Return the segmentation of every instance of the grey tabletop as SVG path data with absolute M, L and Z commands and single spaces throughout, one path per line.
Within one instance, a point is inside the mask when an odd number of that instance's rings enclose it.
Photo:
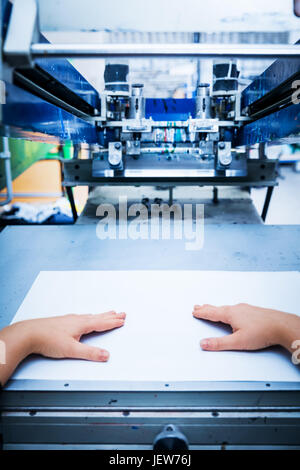
M 22 226 L 8 227 L 0 233 L 0 277 L 1 281 L 0 298 L 0 328 L 8 324 L 14 316 L 40 270 L 144 270 L 172 269 L 181 270 L 226 270 L 249 271 L 279 271 L 300 270 L 300 226 L 266 226 L 258 224 L 240 225 L 205 225 L 204 247 L 198 251 L 186 251 L 184 240 L 98 240 L 95 225 L 53 226 Z

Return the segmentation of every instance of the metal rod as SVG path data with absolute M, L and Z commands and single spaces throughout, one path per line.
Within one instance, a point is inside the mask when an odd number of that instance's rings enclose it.
M 265 222 L 269 206 L 273 191 L 274 187 L 273 186 L 269 186 L 271 187 L 268 187 L 266 196 L 263 208 L 261 217 L 264 222 Z
M 31 55 L 33 59 L 47 57 L 66 57 L 70 58 L 79 57 L 170 57 L 183 57 L 206 58 L 213 57 L 278 58 L 282 57 L 289 58 L 299 58 L 300 54 L 300 45 L 260 44 L 194 44 L 196 43 L 188 44 L 52 44 L 37 43 L 31 45 Z
M 79 154 L 81 149 L 81 145 L 80 143 L 78 144 L 79 143 L 73 145 L 74 151 L 73 160 L 77 159 L 79 158 Z
M 174 187 L 169 187 L 169 206 L 172 206 L 173 204 L 173 191 Z
M 201 69 L 201 65 L 200 60 L 197 60 L 197 81 L 196 83 L 197 89 L 201 81 L 200 74 Z M 200 33 L 198 32 L 196 33 L 194 33 L 194 42 L 195 44 L 199 44 L 200 42 Z
M 14 195 L 15 198 L 59 198 L 63 196 L 64 195 L 63 192 L 48 192 L 50 193 L 44 192 L 46 193 L 40 192 L 34 193 L 30 192 L 26 193 L 20 192 L 15 192 Z M 1 193 L 0 195 L 0 199 L 5 198 L 3 197 L 7 198 L 8 194 L 9 193 Z
M 218 195 L 218 189 L 217 187 L 213 187 L 213 202 L 214 204 L 218 204 L 219 200 Z
M 290 405 L 286 406 L 248 406 L 225 406 L 221 405 L 215 406 L 179 406 L 169 406 L 165 405 L 159 406 L 87 406 L 57 406 L 23 406 L 2 407 L 3 415 L 8 416 L 18 413 L 19 417 L 21 413 L 28 416 L 28 410 L 33 410 L 42 414 L 71 412 L 100 413 L 117 413 L 126 411 L 130 411 L 132 413 L 141 412 L 176 412 L 180 413 L 187 412 L 194 412 L 211 413 L 212 410 L 222 413 L 251 413 L 252 416 L 255 413 L 261 414 L 262 413 L 271 412 L 276 413 L 277 417 L 281 413 L 300 413 L 300 409 L 298 405 L 294 406 Z
M 2 141 L 3 143 L 3 150 L 0 156 L 1 159 L 4 159 L 5 173 L 6 180 L 7 196 L 5 200 L 0 202 L 0 206 L 3 206 L 11 202 L 11 201 L 13 197 L 12 178 L 11 171 L 11 154 L 9 148 L 9 144 L 8 137 L 3 137 Z
M 73 191 L 72 187 L 68 186 L 66 186 L 66 190 L 67 194 L 70 204 L 72 212 L 74 223 L 76 223 L 78 216 L 77 212 L 74 198 Z
M 260 142 L 259 145 L 258 150 L 259 150 L 258 154 L 259 152 L 259 158 L 260 160 L 264 160 L 268 157 L 266 157 L 265 149 L 266 145 L 265 147 L 265 142 Z

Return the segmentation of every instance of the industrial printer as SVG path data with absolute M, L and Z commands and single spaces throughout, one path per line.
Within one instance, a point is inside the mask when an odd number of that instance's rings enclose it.
M 73 159 L 62 159 L 63 183 L 70 201 L 75 222 L 77 215 L 72 189 L 76 186 L 152 186 L 168 189 L 173 203 L 173 189 L 178 186 L 211 186 L 217 199 L 217 187 L 225 186 L 241 188 L 265 187 L 267 192 L 260 219 L 265 221 L 273 190 L 277 183 L 277 159 L 267 157 L 266 145 L 300 142 L 299 120 L 300 44 L 205 44 L 196 39 L 190 43 L 50 43 L 41 32 L 76 28 L 82 14 L 81 2 L 74 2 L 68 15 L 57 14 L 56 8 L 64 4 L 67 12 L 71 2 L 37 0 L 2 0 L 2 50 L 1 73 L 5 96 L 1 109 L 1 125 L 3 170 L 0 176 L 11 188 L 9 137 L 63 144 L 70 140 L 74 146 Z M 174 449 L 281 447 L 300 448 L 300 382 L 206 382 L 190 384 L 124 384 L 76 383 L 15 381 L 11 380 L 1 394 L 1 431 L 3 448 L 132 448 L 165 449 L 172 443 Z M 202 270 L 299 271 L 299 246 L 300 228 L 296 226 L 268 226 L 260 224 L 206 226 L 207 244 L 201 252 L 192 254 L 180 250 L 174 240 L 156 257 L 153 241 L 146 241 L 147 249 L 127 240 L 126 255 L 118 241 L 97 241 L 92 227 L 77 224 L 66 227 L 28 227 L 24 233 L 20 227 L 10 227 L 1 234 L 1 278 L 5 295 L 0 297 L 1 326 L 7 324 L 12 318 L 38 272 L 45 269 L 95 269 L 96 263 L 104 269 L 125 269 L 132 265 L 137 269 L 172 269 L 174 256 L 182 269 L 195 269 L 196 264 Z M 199 61 L 211 59 L 211 83 L 198 81 L 191 98 L 147 98 L 147 84 L 128 82 L 132 60 L 141 59 L 193 59 Z M 99 93 L 68 60 L 94 58 L 105 60 L 104 89 Z M 240 91 L 238 60 L 263 59 L 272 61 L 270 66 Z M 104 2 L 90 1 L 96 10 L 86 8 L 82 21 L 92 30 L 100 29 L 110 19 Z M 126 15 L 132 19 L 137 14 L 137 30 L 143 8 L 130 1 Z M 183 19 L 183 29 L 196 30 Z M 152 30 L 145 17 L 143 30 Z M 69 250 L 75 246 L 77 255 L 70 257 Z M 254 146 L 257 150 L 256 158 L 250 152 Z M 82 158 L 82 146 L 87 150 Z

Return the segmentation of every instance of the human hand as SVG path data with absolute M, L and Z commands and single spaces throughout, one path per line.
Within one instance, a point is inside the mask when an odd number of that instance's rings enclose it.
M 106 350 L 85 344 L 80 342 L 81 337 L 86 334 L 93 332 L 102 332 L 123 326 L 126 317 L 125 313 L 118 313 L 111 311 L 103 314 L 86 314 L 80 315 L 72 314 L 56 317 L 28 320 L 17 322 L 6 327 L 0 331 L 0 340 L 2 347 L 4 344 L 5 359 L 0 361 L 0 386 L 5 384 L 19 363 L 30 354 L 34 353 L 53 358 L 75 358 L 102 362 L 108 360 L 110 354 Z
M 222 306 L 218 307 L 210 305 L 195 306 L 193 312 L 194 317 L 215 322 L 220 322 L 231 325 L 232 330 L 232 334 L 216 338 L 208 338 L 201 340 L 201 349 L 214 351 L 229 350 L 254 350 L 266 348 L 270 346 L 279 344 L 292 351 L 292 345 L 293 341 L 300 338 L 300 317 L 290 314 L 275 310 L 253 306 L 245 303 L 241 303 L 233 306 Z
M 29 337 L 29 352 L 34 353 L 53 358 L 73 358 L 84 359 L 94 361 L 107 361 L 109 357 L 108 351 L 97 347 L 88 345 L 80 342 L 82 336 L 92 332 L 102 332 L 123 326 L 126 317 L 125 313 L 117 313 L 111 310 L 110 312 L 99 314 L 71 314 L 63 316 L 47 318 L 28 320 L 15 324 L 24 330 L 19 334 Z

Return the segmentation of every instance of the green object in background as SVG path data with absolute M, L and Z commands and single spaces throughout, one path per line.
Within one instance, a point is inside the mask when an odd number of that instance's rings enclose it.
M 63 158 L 66 159 L 72 159 L 73 157 L 74 152 L 74 148 L 72 142 L 73 141 L 65 141 L 65 142 L 62 148 L 63 154 Z
M 55 145 L 30 141 L 19 139 L 15 139 L 9 138 L 9 146 L 11 154 L 11 159 L 12 179 L 15 179 L 33 164 L 38 161 L 44 159 L 57 159 L 62 157 L 61 153 L 54 151 L 58 148 Z M 63 146 L 63 157 L 67 159 L 72 158 L 73 154 L 73 146 L 71 140 Z M 0 159 L 0 190 L 4 189 L 6 185 L 4 169 L 4 162 Z M 2 142 L 0 138 L 0 147 L 2 152 Z

